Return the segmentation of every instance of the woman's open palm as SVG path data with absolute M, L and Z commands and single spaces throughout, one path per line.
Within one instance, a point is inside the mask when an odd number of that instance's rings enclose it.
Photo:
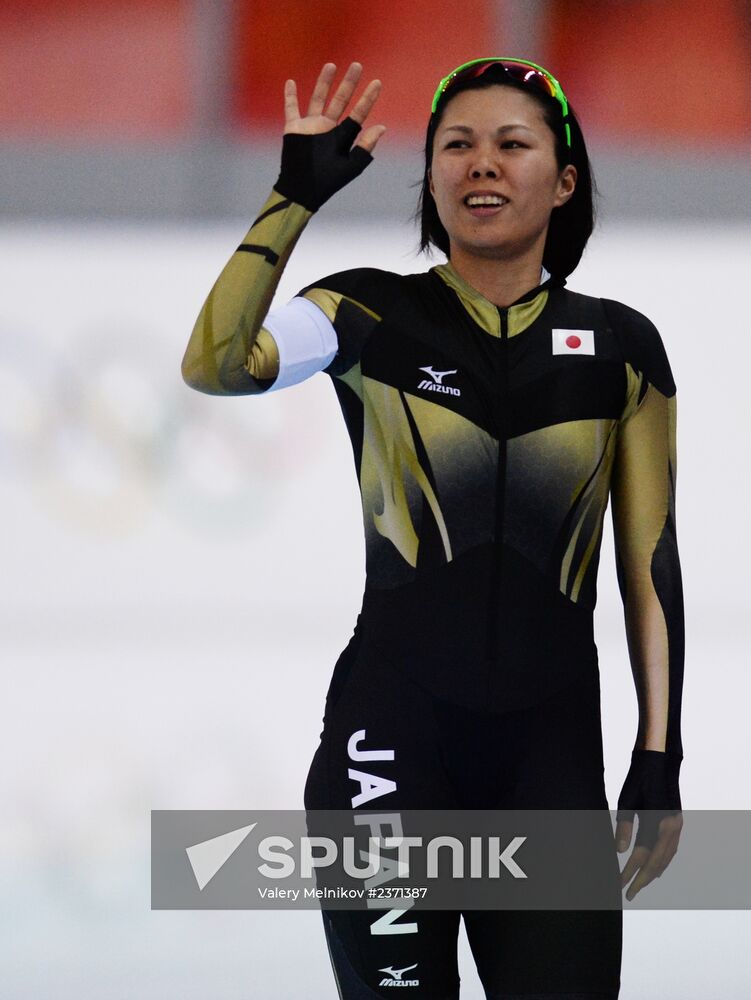
M 334 63 L 326 63 L 320 72 L 308 105 L 307 114 L 302 116 L 299 108 L 296 82 L 292 78 L 285 82 L 285 134 L 322 134 L 334 128 L 347 108 L 362 73 L 362 64 L 353 61 L 333 95 L 328 97 L 337 71 Z M 347 116 L 362 126 L 370 113 L 380 93 L 381 83 L 377 78 L 369 83 Z M 370 153 L 386 129 L 385 124 L 370 125 L 360 133 L 355 144 Z

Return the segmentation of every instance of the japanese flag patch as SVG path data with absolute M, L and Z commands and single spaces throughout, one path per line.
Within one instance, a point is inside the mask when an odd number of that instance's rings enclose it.
M 560 329 L 553 328 L 552 333 L 552 354 L 582 354 L 595 355 L 594 330 Z

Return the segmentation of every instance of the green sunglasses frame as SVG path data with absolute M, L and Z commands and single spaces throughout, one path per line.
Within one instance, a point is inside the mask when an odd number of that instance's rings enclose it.
M 514 57 L 485 57 L 471 60 L 459 66 L 441 80 L 433 97 L 431 109 L 431 114 L 434 114 L 442 96 L 456 76 L 469 67 L 482 63 L 498 63 L 502 65 L 506 62 L 519 64 L 533 68 L 542 75 L 551 85 L 554 92 L 551 96 L 555 96 L 562 108 L 567 145 L 571 149 L 571 136 L 569 123 L 565 120 L 569 118 L 568 103 L 564 93 L 559 83 L 552 74 L 543 67 L 531 61 Z

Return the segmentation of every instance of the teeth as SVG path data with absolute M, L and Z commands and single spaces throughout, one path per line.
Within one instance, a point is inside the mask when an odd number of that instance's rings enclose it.
M 471 207 L 486 205 L 499 206 L 505 204 L 509 200 L 502 197 L 503 196 L 487 195 L 482 196 L 468 196 L 466 200 L 467 205 Z

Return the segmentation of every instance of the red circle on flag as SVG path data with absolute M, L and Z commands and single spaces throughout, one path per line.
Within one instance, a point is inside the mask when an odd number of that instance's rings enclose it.
M 567 337 L 565 343 L 570 348 L 578 348 L 581 344 L 581 339 L 576 335 L 572 334 Z

